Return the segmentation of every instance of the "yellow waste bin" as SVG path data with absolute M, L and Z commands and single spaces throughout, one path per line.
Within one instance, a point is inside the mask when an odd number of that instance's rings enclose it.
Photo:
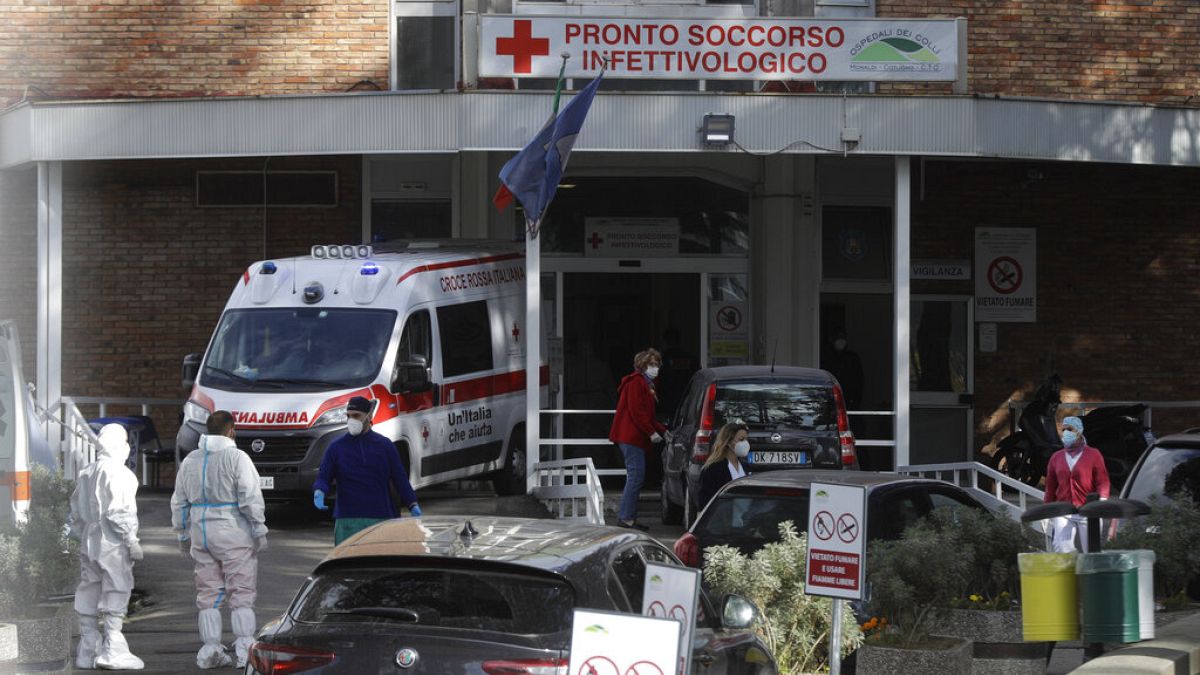
M 1024 640 L 1029 641 L 1065 641 L 1078 639 L 1080 634 L 1078 608 L 1078 594 L 1076 582 L 1076 553 L 1026 553 L 1018 555 L 1021 587 L 1021 600 Z

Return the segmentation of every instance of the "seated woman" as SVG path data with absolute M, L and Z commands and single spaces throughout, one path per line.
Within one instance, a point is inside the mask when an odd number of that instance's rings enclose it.
M 702 468 L 698 498 L 699 509 L 703 509 L 722 486 L 735 479 L 745 476 L 747 472 L 740 461 L 749 454 L 748 427 L 740 422 L 732 422 L 724 425 L 718 433 L 711 450 L 709 457 Z

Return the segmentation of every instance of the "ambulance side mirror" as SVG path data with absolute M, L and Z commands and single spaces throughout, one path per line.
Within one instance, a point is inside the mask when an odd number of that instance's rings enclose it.
M 200 353 L 192 353 L 185 356 L 182 363 L 182 369 L 181 384 L 183 388 L 191 388 L 195 384 L 198 374 L 203 355 Z
M 416 356 L 412 361 L 397 363 L 392 375 L 390 390 L 393 394 L 423 392 L 432 389 L 427 362 L 424 357 Z

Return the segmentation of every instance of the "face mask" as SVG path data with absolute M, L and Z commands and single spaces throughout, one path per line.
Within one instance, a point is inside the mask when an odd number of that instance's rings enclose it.
M 364 430 L 364 422 L 357 419 L 351 418 L 347 420 L 347 429 L 350 434 L 356 436 L 362 434 Z
M 646 375 L 652 379 L 657 377 L 659 373 L 660 367 L 658 366 L 649 366 L 645 371 Z
M 1062 433 L 1062 441 L 1066 447 L 1073 447 L 1078 443 L 1079 439 L 1078 433 L 1072 430 L 1067 430 Z
M 749 441 L 743 440 L 735 443 L 734 446 L 734 452 L 740 459 L 745 457 L 749 454 L 750 448 Z
M 837 339 L 834 343 L 834 347 L 836 351 L 841 351 L 845 349 L 847 345 L 847 341 L 844 339 Z

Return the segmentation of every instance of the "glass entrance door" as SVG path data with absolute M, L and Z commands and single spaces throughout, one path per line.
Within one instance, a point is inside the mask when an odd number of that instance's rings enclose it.
M 973 302 L 970 296 L 913 295 L 910 304 L 910 463 L 915 464 L 945 463 L 969 461 L 973 456 Z

